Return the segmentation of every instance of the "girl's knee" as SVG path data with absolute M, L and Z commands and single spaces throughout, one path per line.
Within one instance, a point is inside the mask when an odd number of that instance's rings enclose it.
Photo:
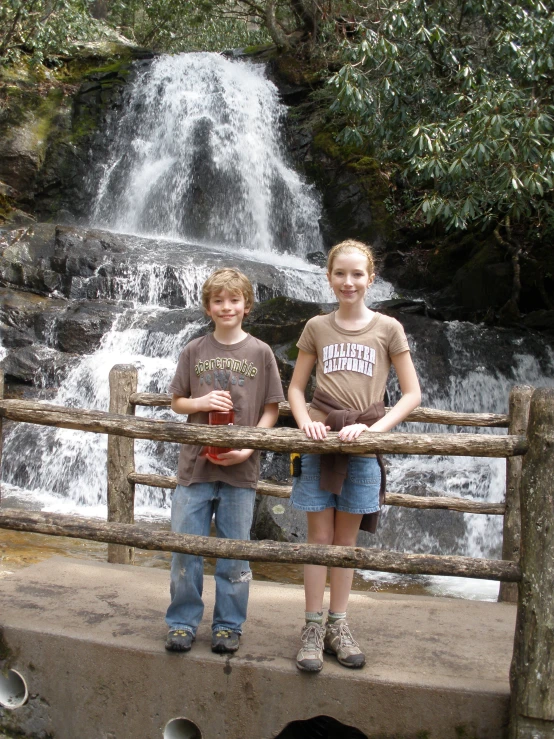
M 332 540 L 331 544 L 338 546 L 355 546 L 357 542 L 357 535 L 351 536 L 347 536 L 335 534 Z
M 333 531 L 331 530 L 327 531 L 323 530 L 324 531 L 310 532 L 308 536 L 308 543 L 313 544 L 318 544 L 327 545 L 333 543 Z

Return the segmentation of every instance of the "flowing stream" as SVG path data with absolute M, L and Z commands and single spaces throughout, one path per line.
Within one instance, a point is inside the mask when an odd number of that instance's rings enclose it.
M 110 121 L 105 136 L 111 143 L 107 156 L 96 167 L 87 186 L 95 192 L 90 220 L 95 227 L 136 236 L 136 257 L 103 296 L 94 281 L 94 295 L 117 300 L 122 306 L 96 352 L 82 357 L 68 372 L 55 396 L 47 395 L 54 404 L 108 410 L 108 373 L 113 364 L 130 363 L 139 369 L 139 391 L 166 392 L 181 349 L 207 322 L 198 315 L 187 318 L 186 310 L 199 307 L 201 286 L 216 262 L 273 269 L 278 292 L 299 299 L 325 302 L 333 300 L 323 270 L 306 260 L 307 255 L 323 250 L 319 228 L 322 207 L 317 193 L 292 169 L 282 144 L 281 123 L 286 111 L 262 66 L 227 60 L 215 54 L 191 54 L 160 58 L 139 72 L 126 94 L 123 116 Z M 423 405 L 459 411 L 506 412 L 509 390 L 513 384 L 553 385 L 554 352 L 534 335 L 516 337 L 502 330 L 457 323 L 442 323 L 421 317 L 406 324 L 423 390 Z M 106 436 L 20 424 L 9 434 L 4 451 L 4 495 L 14 496 L 22 505 L 106 517 Z M 386 509 L 376 544 L 400 550 L 499 557 L 501 542 L 501 517 Z M 504 493 L 504 461 L 446 457 L 442 458 L 406 457 L 393 459 L 389 477 L 390 491 L 468 496 L 484 500 L 502 501 Z M 178 446 L 138 440 L 134 446 L 137 471 L 175 474 Z M 170 500 L 169 492 L 137 485 L 136 517 L 168 519 Z M 428 578 L 431 591 L 495 599 L 498 585 L 453 579 Z M 393 286 L 377 279 L 369 298 L 372 304 L 394 296 Z M 172 321 L 175 309 L 167 306 L 167 296 L 178 285 L 183 322 Z M 175 417 L 168 409 L 137 409 L 137 414 L 166 418 Z M 437 432 L 441 427 L 418 425 L 409 429 Z M 393 377 L 389 389 L 393 399 L 399 393 Z M 56 336 L 56 318 L 52 318 L 49 335 Z M 395 577 L 371 575 L 374 579 L 395 581 Z

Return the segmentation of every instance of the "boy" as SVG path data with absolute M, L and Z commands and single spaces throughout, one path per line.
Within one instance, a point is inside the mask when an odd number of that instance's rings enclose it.
M 284 397 L 274 355 L 267 344 L 244 332 L 242 322 L 254 303 L 252 284 L 239 270 L 226 268 L 214 272 L 202 286 L 202 302 L 205 311 L 215 324 L 214 332 L 192 341 L 182 351 L 169 391 L 173 393 L 171 407 L 176 413 L 187 414 L 189 423 L 208 423 L 208 412 L 234 410 L 234 424 L 267 428 L 274 426 L 278 417 L 278 404 Z M 178 465 L 178 484 L 172 499 L 171 524 L 174 532 L 208 536 L 213 513 L 218 537 L 249 540 L 259 468 L 259 452 L 249 449 L 232 450 L 209 458 L 201 454 L 201 446 L 182 445 Z M 168 651 L 190 651 L 204 608 L 202 599 L 203 559 L 198 556 L 173 553 L 171 572 L 171 603 L 165 616 L 169 629 L 165 645 Z M 248 561 L 218 559 L 215 572 L 216 594 L 212 628 L 212 651 L 219 653 L 236 652 L 246 615 L 251 572 Z

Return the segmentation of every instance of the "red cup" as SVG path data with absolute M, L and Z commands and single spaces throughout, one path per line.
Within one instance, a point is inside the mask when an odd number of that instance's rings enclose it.
M 234 410 L 230 410 L 228 411 L 209 411 L 209 425 L 234 425 Z M 209 457 L 216 457 L 221 454 L 231 451 L 231 448 L 225 448 L 209 446 L 203 449 L 202 453 Z

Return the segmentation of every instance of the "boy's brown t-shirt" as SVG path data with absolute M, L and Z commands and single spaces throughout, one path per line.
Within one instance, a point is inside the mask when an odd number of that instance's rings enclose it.
M 317 355 L 316 372 L 316 386 L 327 392 L 347 409 L 363 410 L 373 403 L 383 399 L 392 356 L 410 349 L 402 325 L 394 318 L 376 313 L 364 328 L 356 330 L 347 330 L 337 325 L 335 312 L 322 316 L 316 316 L 308 321 L 297 344 L 298 348 L 308 353 Z M 309 413 L 311 420 L 324 421 L 327 414 L 317 409 L 310 409 Z
M 235 413 L 234 425 L 256 426 L 263 413 L 264 405 L 284 401 L 284 396 L 275 358 L 269 346 L 251 335 L 236 344 L 220 344 L 211 333 L 188 343 L 181 353 L 174 377 L 169 386 L 169 391 L 177 396 L 198 398 L 214 390 L 229 390 Z M 226 467 L 213 464 L 205 457 L 200 457 L 201 446 L 182 444 L 178 464 L 178 483 L 185 486 L 199 482 L 223 482 L 236 487 L 256 488 L 259 477 L 259 452 L 255 452 L 245 461 L 239 464 Z M 187 423 L 208 424 L 208 412 L 200 412 L 188 416 Z

